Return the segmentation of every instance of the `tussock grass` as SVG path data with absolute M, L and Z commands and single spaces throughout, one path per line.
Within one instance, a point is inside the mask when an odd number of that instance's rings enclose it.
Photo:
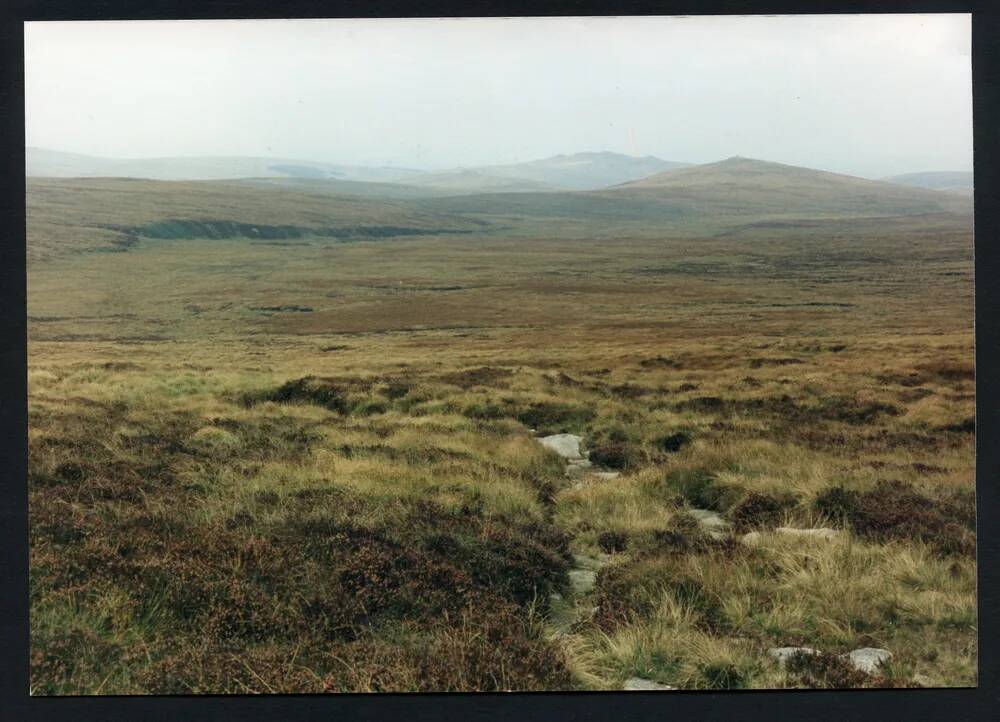
M 616 221 L 602 231 L 569 221 L 507 218 L 512 234 L 328 243 L 279 248 L 232 239 L 146 239 L 118 254 L 85 251 L 108 242 L 109 230 L 64 236 L 65 222 L 140 225 L 161 221 L 144 186 L 116 222 L 113 207 L 94 207 L 123 181 L 36 183 L 30 217 L 29 459 L 32 691 L 36 694 L 617 689 L 631 675 L 693 689 L 974 684 L 976 676 L 974 401 L 969 229 L 954 218 L 842 219 L 800 228 L 754 226 L 719 235 Z M 580 433 L 593 461 L 622 472 L 618 479 L 572 479 L 533 434 Z M 334 204 L 358 224 L 451 228 L 457 219 L 396 205 L 390 210 L 342 198 Z M 328 203 L 282 197 L 288 204 L 261 222 L 316 226 L 331 213 Z M 859 677 L 836 660 L 863 645 L 887 648 L 894 659 L 880 674 Z M 769 647 L 795 645 L 819 648 L 825 655 L 783 668 L 766 653 Z M 568 575 L 581 558 L 598 571 L 594 591 L 572 596 Z M 719 539 L 704 533 L 689 510 L 714 509 L 729 523 Z M 171 219 L 202 202 L 188 183 L 167 204 Z M 790 537 L 776 527 L 836 528 L 836 539 Z M 210 198 L 240 222 L 241 200 L 220 191 Z M 75 195 L 57 220 L 52 200 Z

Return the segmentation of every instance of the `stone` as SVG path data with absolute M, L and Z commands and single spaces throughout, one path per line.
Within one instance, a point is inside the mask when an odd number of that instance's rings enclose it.
M 592 472 L 592 476 L 596 477 L 597 479 L 604 480 L 612 480 L 620 477 L 620 472 L 614 471 L 599 471 L 595 472 Z
M 913 676 L 912 681 L 922 687 L 929 688 L 935 687 L 937 686 L 933 680 L 929 676 L 922 674 L 918 673 Z
M 748 546 L 754 546 L 760 543 L 763 535 L 760 532 L 755 531 L 744 534 L 741 538 L 741 542 Z
M 721 529 L 728 526 L 727 522 L 723 519 L 719 513 L 711 510 L 699 509 L 689 509 L 688 513 L 692 516 L 704 527 L 708 528 Z
M 881 664 L 888 661 L 892 658 L 892 653 L 885 649 L 868 647 L 855 650 L 846 655 L 850 662 L 858 670 L 870 674 L 877 672 Z
M 568 477 L 577 477 L 587 472 L 592 466 L 591 462 L 586 459 L 582 458 L 578 459 L 570 460 L 567 464 L 565 471 L 565 475 Z
M 580 436 L 569 434 L 557 434 L 539 438 L 539 442 L 546 448 L 553 451 L 560 456 L 566 459 L 575 460 L 579 460 L 585 458 L 580 448 L 582 440 Z
M 720 540 L 726 538 L 726 530 L 729 524 L 715 511 L 703 509 L 688 509 L 688 513 L 696 519 L 711 539 Z
M 647 679 L 636 677 L 632 677 L 625 681 L 623 688 L 626 691 L 669 691 L 676 690 L 677 688 L 667 685 L 657 683 Z
M 802 529 L 786 527 L 780 527 L 775 530 L 776 533 L 792 536 L 820 539 L 829 541 L 839 538 L 842 534 L 841 530 L 829 528 L 818 528 Z
M 573 569 L 568 572 L 569 579 L 575 593 L 580 594 L 584 594 L 592 590 L 596 582 L 596 572 L 590 569 Z
M 795 654 L 803 654 L 814 655 L 819 654 L 818 650 L 806 647 L 778 647 L 768 649 L 768 655 L 777 660 L 782 665 L 786 664 Z

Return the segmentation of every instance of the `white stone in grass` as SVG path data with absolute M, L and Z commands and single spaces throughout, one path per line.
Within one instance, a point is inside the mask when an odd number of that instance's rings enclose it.
M 775 530 L 776 533 L 798 537 L 820 539 L 828 541 L 839 538 L 842 534 L 841 530 L 829 528 L 814 528 L 804 529 L 785 527 L 780 527 Z
M 797 654 L 815 655 L 819 654 L 818 650 L 806 647 L 778 647 L 768 649 L 768 655 L 775 659 L 782 665 L 786 664 L 791 658 Z
M 576 594 L 585 594 L 594 588 L 596 581 L 596 572 L 589 569 L 573 569 L 568 572 L 569 579 L 573 589 Z
M 623 688 L 626 691 L 672 691 L 678 689 L 671 686 L 657 683 L 647 679 L 637 677 L 633 677 L 625 681 Z
M 582 440 L 580 436 L 569 434 L 556 434 L 537 439 L 542 446 L 553 451 L 560 456 L 566 459 L 573 460 L 579 460 L 584 458 L 580 448 Z
M 587 472 L 591 467 L 592 465 L 589 460 L 581 458 L 579 459 L 570 460 L 567 464 L 565 471 L 565 475 L 568 477 L 575 477 L 580 476 Z
M 688 513 L 696 519 L 703 527 L 717 529 L 721 529 L 728 526 L 727 522 L 723 519 L 719 513 L 711 510 L 701 509 L 689 509 Z
M 892 658 L 892 654 L 888 650 L 879 648 L 862 648 L 853 651 L 846 655 L 850 662 L 858 670 L 870 674 L 877 672 L 880 666 Z
M 596 472 L 592 472 L 592 476 L 596 477 L 597 479 L 604 480 L 612 480 L 620 477 L 620 472 L 614 471 L 600 471 Z
M 752 531 L 745 534 L 741 537 L 741 542 L 746 545 L 750 546 L 754 546 L 760 543 L 762 538 L 762 534 L 756 531 Z

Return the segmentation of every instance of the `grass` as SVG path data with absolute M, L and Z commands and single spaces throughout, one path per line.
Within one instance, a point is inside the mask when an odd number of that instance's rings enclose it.
M 694 234 L 683 224 L 662 229 L 521 219 L 509 231 L 358 240 L 304 236 L 305 246 L 256 245 L 249 238 L 142 239 L 119 253 L 96 252 L 88 227 L 102 222 L 136 226 L 181 216 L 321 228 L 332 224 L 319 202 L 281 190 L 139 183 L 118 214 L 110 203 L 124 181 L 37 181 L 29 189 L 29 405 L 32 685 L 33 694 L 617 689 L 632 675 L 693 689 L 975 685 L 976 637 L 971 241 L 966 223 L 946 218 L 837 219 L 815 224 Z M 356 199 L 344 202 L 344 224 L 458 229 L 493 219 Z M 532 437 L 535 433 L 581 433 L 593 459 L 623 474 L 577 483 Z M 873 676 L 845 667 L 839 655 L 865 645 L 890 649 L 892 663 Z M 766 653 L 771 646 L 819 648 L 824 655 L 782 667 Z M 706 535 L 688 511 L 716 509 L 730 525 L 721 539 Z M 583 558 L 598 571 L 593 591 L 573 594 L 569 577 Z M 776 530 L 779 526 L 837 528 L 835 540 L 795 538 Z M 157 217 L 146 185 L 177 190 Z M 269 194 L 278 211 L 252 218 L 256 194 Z

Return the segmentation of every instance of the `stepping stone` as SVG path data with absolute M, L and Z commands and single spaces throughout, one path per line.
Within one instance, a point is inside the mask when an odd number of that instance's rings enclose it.
M 936 687 L 935 683 L 929 676 L 922 674 L 918 673 L 913 676 L 912 681 L 922 687 Z
M 825 540 L 833 540 L 839 538 L 842 534 L 841 530 L 829 528 L 818 528 L 802 529 L 786 527 L 780 527 L 775 530 L 776 533 L 799 537 L 820 539 Z
M 768 655 L 777 660 L 781 665 L 785 665 L 794 655 L 799 654 L 815 655 L 819 654 L 818 650 L 806 647 L 778 647 L 768 649 Z
M 723 519 L 719 513 L 711 510 L 699 509 L 687 509 L 688 513 L 692 516 L 703 526 L 709 528 L 715 528 L 720 529 L 728 526 L 727 522 Z
M 892 654 L 888 650 L 879 648 L 862 648 L 853 651 L 846 655 L 850 662 L 858 670 L 870 674 L 877 672 L 881 664 L 888 661 L 892 658 Z
M 626 691 L 672 691 L 678 689 L 671 686 L 657 683 L 643 678 L 633 677 L 625 681 L 623 688 Z
M 601 480 L 610 480 L 618 478 L 621 476 L 621 473 L 616 471 L 598 471 L 596 472 L 591 472 L 591 475 Z
M 585 458 L 580 449 L 582 437 L 570 434 L 557 434 L 544 437 L 538 439 L 539 443 L 546 448 L 553 451 L 563 458 L 573 460 L 579 460 Z
M 687 509 L 688 513 L 695 518 L 710 537 L 716 540 L 720 540 L 726 538 L 726 531 L 728 527 L 728 523 L 715 511 L 703 509 Z
M 806 539 L 817 539 L 827 541 L 832 541 L 841 537 L 843 533 L 841 530 L 828 528 L 802 529 L 786 527 L 780 527 L 774 530 L 775 534 L 780 534 L 791 537 L 796 537 Z M 749 546 L 754 546 L 762 542 L 763 537 L 763 533 L 758 531 L 753 531 L 743 535 L 741 538 L 742 543 Z
M 754 546 L 760 543 L 763 535 L 760 532 L 754 531 L 744 534 L 741 538 L 741 542 L 746 545 L 750 546 Z
M 597 572 L 590 569 L 573 569 L 568 572 L 569 579 L 573 589 L 576 594 L 586 594 L 594 588 L 596 581 Z
M 568 477 L 574 477 L 579 476 L 587 472 L 592 466 L 591 462 L 589 460 L 581 458 L 581 459 L 570 460 L 567 465 L 565 471 L 565 475 Z

